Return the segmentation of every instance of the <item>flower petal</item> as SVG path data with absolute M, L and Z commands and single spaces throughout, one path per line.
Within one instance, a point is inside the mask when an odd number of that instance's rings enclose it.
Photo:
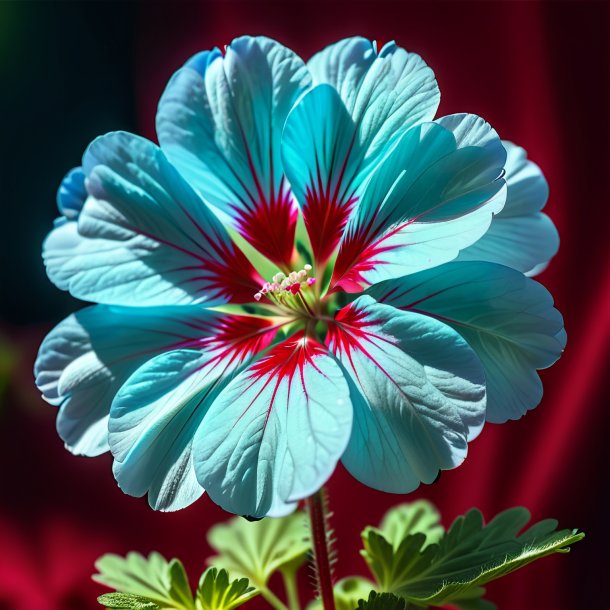
M 77 218 L 83 206 L 87 196 L 85 185 L 85 174 L 80 166 L 69 171 L 64 178 L 61 183 L 57 193 L 57 205 L 61 214 L 68 219 L 73 219 Z
M 450 327 L 436 320 L 378 303 L 368 296 L 362 296 L 338 312 L 327 339 L 330 348 L 345 368 L 351 382 L 351 395 L 354 408 L 354 424 L 351 438 L 342 460 L 348 471 L 360 481 L 373 488 L 395 493 L 407 493 L 417 488 L 420 482 L 431 483 L 436 479 L 439 470 L 457 467 L 466 457 L 468 442 L 480 432 L 485 418 L 485 381 L 482 367 L 475 354 L 462 337 Z
M 493 215 L 501 210 L 506 196 L 506 189 L 502 175 L 506 154 L 496 133 L 485 121 L 473 115 L 454 115 L 435 122 L 413 127 L 404 135 L 390 154 L 380 163 L 363 188 L 363 194 L 348 223 L 341 242 L 330 288 L 340 287 L 349 292 L 356 292 L 367 286 L 383 280 L 402 276 L 439 265 L 455 258 L 459 252 L 479 239 L 489 227 Z
M 552 297 L 542 285 L 507 267 L 485 262 L 452 262 L 435 269 L 423 272 L 408 278 L 384 282 L 371 288 L 369 293 L 378 300 L 402 309 L 432 316 L 455 328 L 468 342 L 478 355 L 485 369 L 487 381 L 487 420 L 496 424 L 519 418 L 539 403 L 542 397 L 542 385 L 536 371 L 551 366 L 561 355 L 566 339 L 561 315 L 553 306 Z
M 507 152 L 506 169 L 507 194 L 506 203 L 502 211 L 495 216 L 488 231 L 474 244 L 460 253 L 458 261 L 487 261 L 509 266 L 530 275 L 534 275 L 544 269 L 559 248 L 559 238 L 556 228 L 548 216 L 540 212 L 548 199 L 548 185 L 539 167 L 527 159 L 525 150 L 509 142 L 502 141 Z
M 356 126 L 335 89 L 328 85 L 319 85 L 304 95 L 287 119 L 282 141 L 282 156 L 286 174 L 295 195 L 301 206 L 304 220 L 309 236 L 315 260 L 323 264 L 330 256 L 338 243 L 354 203 L 359 171 L 363 152 L 357 140 Z
M 57 428 L 68 449 L 74 453 L 91 456 L 98 455 L 108 450 L 107 420 L 111 402 L 124 381 L 144 362 L 158 353 L 185 343 L 200 342 L 214 329 L 213 322 L 219 323 L 220 315 L 195 307 L 130 308 L 103 306 L 93 306 L 81 310 L 65 319 L 50 332 L 41 345 L 34 369 L 37 384 L 47 402 L 60 407 L 57 420 Z
M 214 349 L 231 349 L 236 358 L 249 352 L 256 353 L 268 345 L 267 330 L 271 329 L 273 324 L 269 319 L 247 316 L 226 316 L 194 306 L 139 308 L 131 308 L 99 305 L 83 309 L 65 319 L 50 332 L 41 345 L 34 369 L 37 385 L 48 402 L 59 407 L 57 428 L 68 449 L 74 453 L 92 456 L 108 451 L 108 417 L 111 403 L 120 387 L 135 370 L 152 357 L 162 352 L 182 347 Z
M 298 335 L 274 347 L 268 355 L 238 375 L 217 397 L 198 431 L 194 446 L 198 479 L 213 500 L 224 509 L 237 514 L 261 517 L 285 503 L 293 502 L 313 493 L 330 477 L 349 439 L 352 420 L 352 412 L 347 383 L 339 366 L 324 347 L 315 341 Z
M 260 279 L 245 257 L 231 241 L 225 229 L 154 144 L 142 138 L 120 131 L 97 138 L 85 153 L 83 164 L 89 196 L 76 223 L 65 223 L 54 230 L 45 242 L 44 256 L 50 278 L 61 288 L 66 288 L 77 298 L 118 305 L 154 305 L 251 301 L 253 294 L 260 285 Z
M 257 249 L 275 262 L 289 264 L 292 255 L 297 213 L 284 178 L 280 156 L 280 138 L 285 119 L 295 100 L 310 84 L 310 77 L 302 60 L 290 50 L 269 38 L 244 36 L 236 39 L 228 46 L 224 58 L 218 49 L 197 55 L 172 77 L 160 101 L 157 120 L 159 142 L 169 158 L 206 200 L 231 218 L 238 231 Z
M 433 119 L 440 100 L 440 94 L 433 72 L 417 54 L 409 53 L 392 42 L 387 44 L 377 53 L 377 44 L 359 36 L 336 42 L 314 56 L 308 63 L 314 85 L 328 83 L 336 89 L 359 129 L 361 145 L 367 149 L 371 163 L 387 148 L 397 141 L 403 133 L 416 124 Z
M 113 469 L 118 484 L 125 493 L 139 497 L 148 493 L 149 504 L 156 510 L 171 511 L 180 509 L 195 501 L 203 492 L 196 479 L 193 468 L 192 443 L 196 431 L 210 404 L 234 371 L 267 347 L 275 337 L 277 328 L 271 320 L 249 316 L 228 316 L 210 325 L 210 336 L 199 342 L 183 343 L 185 347 L 199 347 L 203 349 L 177 349 L 151 359 L 134 372 L 118 392 L 111 406 L 109 425 L 109 443 L 115 461 Z

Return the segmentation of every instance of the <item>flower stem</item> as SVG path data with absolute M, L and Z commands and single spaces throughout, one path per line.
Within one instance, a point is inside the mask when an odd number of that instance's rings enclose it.
M 301 610 L 301 609 L 298 591 L 298 586 L 296 576 L 296 572 L 293 568 L 292 570 L 282 570 L 282 574 L 289 610 Z
M 261 587 L 260 589 L 262 597 L 276 610 L 289 610 L 285 604 L 269 589 L 266 587 Z
M 327 528 L 327 517 L 325 495 L 323 488 L 307 499 L 307 505 L 310 518 L 314 564 L 319 591 L 324 610 L 335 610 L 331 567 L 332 567 L 329 549 L 329 532 Z

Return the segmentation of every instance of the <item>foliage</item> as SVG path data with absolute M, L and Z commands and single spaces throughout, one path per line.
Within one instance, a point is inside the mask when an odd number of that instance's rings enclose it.
M 584 535 L 574 530 L 557 530 L 557 522 L 553 520 L 541 521 L 519 534 L 530 519 L 529 512 L 523 508 L 514 508 L 503 512 L 485 526 L 480 512 L 474 508 L 464 516 L 457 518 L 447 533 L 434 544 L 428 544 L 424 533 L 409 534 L 397 545 L 392 543 L 378 530 L 368 527 L 362 534 L 364 545 L 363 555 L 376 579 L 379 590 L 394 593 L 413 603 L 423 606 L 460 602 L 462 608 L 485 608 L 477 599 L 481 597 L 480 586 L 522 567 L 539 558 L 555 553 L 568 551 L 570 545 L 582 539 Z
M 246 577 L 256 587 L 265 588 L 274 571 L 292 572 L 304 563 L 311 548 L 305 517 L 300 511 L 279 519 L 269 518 L 254 522 L 248 521 L 242 518 L 233 518 L 227 523 L 214 526 L 208 533 L 208 541 L 218 554 L 209 559 L 210 565 L 225 569 L 235 576 Z
M 409 610 L 449 604 L 460 610 L 497 610 L 496 606 L 486 599 L 483 585 L 548 555 L 567 552 L 570 546 L 585 536 L 575 530 L 558 530 L 556 520 L 545 520 L 524 529 L 531 518 L 525 508 L 513 508 L 503 512 L 485 525 L 481 512 L 474 509 L 456 519 L 446 532 L 437 509 L 427 501 L 419 500 L 412 503 L 398 505 L 386 514 L 378 527 L 367 527 L 362 533 L 363 549 L 361 553 L 375 581 L 358 576 L 345 577 L 334 585 L 336 610 Z M 99 602 L 107 608 L 121 610 L 233 610 L 260 593 L 275 610 L 300 610 L 296 573 L 311 552 L 303 512 L 297 512 L 286 517 L 252 522 L 238 518 L 211 528 L 208 539 L 216 554 L 208 560 L 211 565 L 202 575 L 194 595 L 191 590 L 184 568 L 178 559 L 168 561 L 156 552 L 147 557 L 131 552 L 125 557 L 105 555 L 96 564 L 98 571 L 94 580 L 117 590 L 99 597 Z M 287 598 L 286 604 L 270 589 L 270 579 L 275 572 L 282 574 Z M 322 610 L 321 600 L 313 600 L 306 610 Z
M 202 575 L 194 598 L 186 573 L 180 561 L 175 558 L 168 562 L 159 553 L 151 553 L 147 558 L 137 553 L 129 553 L 125 558 L 111 554 L 103 556 L 96 564 L 99 573 L 92 578 L 100 583 L 116 589 L 117 593 L 106 594 L 99 597 L 98 601 L 107 608 L 126 610 L 233 610 L 256 595 L 255 589 L 249 586 L 248 578 L 231 580 L 226 570 L 209 568 Z

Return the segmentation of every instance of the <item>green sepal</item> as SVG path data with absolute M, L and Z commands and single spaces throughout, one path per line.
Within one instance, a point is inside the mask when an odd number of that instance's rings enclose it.
M 145 597 L 127 593 L 117 593 L 119 592 L 103 594 L 96 599 L 100 604 L 106 608 L 114 610 L 160 610 L 161 607 L 155 602 Z
M 225 569 L 209 568 L 201 575 L 196 595 L 196 604 L 197 610 L 232 610 L 240 606 L 258 594 L 257 590 L 250 586 L 247 578 L 243 578 L 230 580 L 229 575 Z
M 213 527 L 208 531 L 208 541 L 218 554 L 208 560 L 211 565 L 220 569 L 225 569 L 233 576 L 247 578 L 257 589 L 264 589 L 273 573 L 277 571 L 290 572 L 295 570 L 306 561 L 311 545 L 309 541 L 305 518 L 301 511 L 283 518 L 268 518 L 255 522 L 251 522 L 239 517 Z
M 169 608 L 173 610 L 195 610 L 195 604 L 186 573 L 182 564 L 179 560 L 173 559 L 169 562 L 158 553 L 153 552 L 147 558 L 138 553 L 132 552 L 125 557 L 109 554 L 103 556 L 94 564 L 99 572 L 92 577 L 95 581 L 114 589 L 121 593 L 139 596 L 157 604 L 163 608 Z
M 530 513 L 524 508 L 514 508 L 503 512 L 485 526 L 480 512 L 475 509 L 456 519 L 450 529 L 437 543 L 426 545 L 426 536 L 422 533 L 409 534 L 396 546 L 386 539 L 379 529 L 367 528 L 363 533 L 364 549 L 362 553 L 377 581 L 380 590 L 394 593 L 417 605 L 423 606 L 462 603 L 462 608 L 482 610 L 493 607 L 480 598 L 480 586 L 522 567 L 542 557 L 555 553 L 568 551 L 570 545 L 582 539 L 585 535 L 574 530 L 556 530 L 557 522 L 553 520 L 541 521 L 519 535 L 519 533 L 530 519 Z

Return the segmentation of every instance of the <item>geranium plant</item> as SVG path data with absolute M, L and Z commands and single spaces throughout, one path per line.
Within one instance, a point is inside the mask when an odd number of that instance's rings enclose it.
M 509 510 L 485 525 L 479 512 L 471 511 L 444 532 L 434 507 L 423 502 L 397 506 L 379 527 L 363 531 L 363 554 L 372 576 L 334 583 L 323 488 L 339 460 L 357 480 L 378 490 L 404 494 L 460 465 L 486 421 L 498 423 L 519 418 L 539 403 L 543 392 L 537 370 L 554 364 L 566 344 L 562 318 L 548 292 L 530 277 L 543 269 L 558 249 L 558 235 L 543 209 L 549 191 L 543 175 L 519 147 L 503 140 L 482 118 L 467 113 L 435 118 L 440 96 L 433 72 L 419 56 L 390 43 L 381 48 L 364 38 L 348 38 L 323 50 L 306 63 L 283 45 L 264 37 L 241 37 L 226 47 L 194 55 L 171 79 L 158 105 L 157 130 L 160 146 L 127 132 L 99 136 L 86 150 L 81 165 L 66 175 L 57 194 L 60 216 L 44 244 L 44 258 L 50 280 L 79 299 L 95 302 L 61 322 L 43 342 L 36 364 L 36 382 L 47 400 L 58 407 L 57 430 L 71 452 L 92 456 L 111 451 L 117 483 L 128 495 L 147 496 L 152 508 L 166 512 L 186 507 L 206 493 L 227 512 L 263 521 L 252 524 L 240 519 L 209 532 L 217 554 L 193 596 L 181 564 L 155 555 L 102 558 L 97 579 L 118 591 L 99 598 L 109 608 L 230 609 L 259 594 L 278 610 L 286 606 L 268 586 L 271 573 L 282 572 L 290 610 L 300 607 L 294 574 L 311 550 L 323 609 L 424 607 L 449 603 L 462 608 L 489 608 L 480 585 L 549 553 L 564 550 L 581 536 L 546 520 L 519 534 L 529 517 L 524 509 Z M 311 536 L 300 525 L 299 503 L 304 500 L 310 516 Z

